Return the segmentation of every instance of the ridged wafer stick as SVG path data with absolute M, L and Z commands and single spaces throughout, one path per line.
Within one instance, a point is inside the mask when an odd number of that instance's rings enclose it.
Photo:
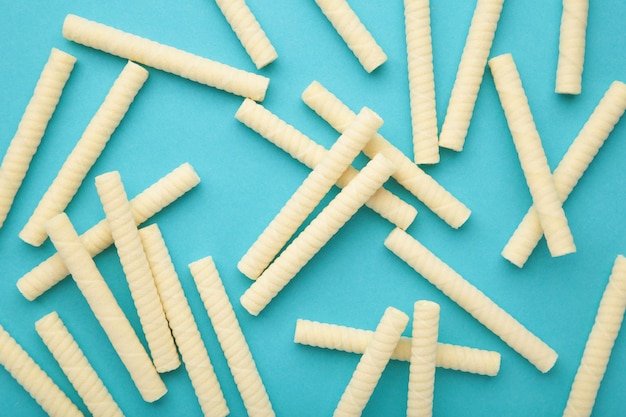
M 462 226 L 472 213 L 467 207 L 452 195 L 399 150 L 379 134 L 376 134 L 362 151 L 371 158 L 379 152 L 383 154 L 397 166 L 393 176 L 399 183 L 427 206 L 432 211 L 454 229 Z M 301 97 L 305 103 L 332 126 L 336 131 L 343 132 L 356 115 L 334 95 L 326 89 L 319 82 L 315 81 L 306 88 Z
M 153 184 L 135 197 L 130 202 L 136 224 L 141 224 L 200 183 L 200 178 L 189 163 L 184 163 Z M 20 278 L 17 283 L 18 289 L 24 297 L 31 301 L 35 299 L 66 277 L 69 272 L 59 254 L 54 254 Z M 107 221 L 104 219 L 83 233 L 80 238 L 82 243 L 93 258 L 114 243 Z
M 213 327 L 243 401 L 249 417 L 271 417 L 275 416 L 273 409 L 263 383 L 236 316 L 216 267 L 211 257 L 207 257 L 189 264 L 189 267 Z
M 140 229 L 140 234 L 144 247 L 163 306 L 164 310 L 198 401 L 204 415 L 218 417 L 228 415 L 228 408 L 212 364 L 186 297 L 170 256 L 169 252 L 157 225 L 153 224 Z
M 478 0 L 472 19 L 465 45 L 461 58 L 444 120 L 439 137 L 439 146 L 457 151 L 462 151 L 476 101 L 502 9 L 504 0 Z
M 51 53 L 41 73 L 31 98 L 25 110 L 16 132 L 8 148 L 0 166 L 0 226 L 1 228 L 9 212 L 18 191 L 27 172 L 32 159 L 42 139 L 48 124 L 55 110 L 61 96 L 62 92 L 76 61 L 75 57 L 53 47 Z
M 64 210 L 74 196 L 88 172 L 96 161 L 129 108 L 135 97 L 148 77 L 148 72 L 142 67 L 129 61 L 114 83 L 102 104 L 85 129 L 81 137 L 60 169 L 57 175 L 41 199 L 27 223 L 19 234 L 20 238 L 31 245 L 40 246 L 46 239 L 44 224 L 50 219 Z
M 40 319 L 35 324 L 36 330 L 85 404 L 94 417 L 123 417 L 122 412 L 72 336 L 56 312 L 52 312 Z
M 154 402 L 163 396 L 167 391 L 151 360 L 122 310 L 98 269 L 89 253 L 83 245 L 73 226 L 65 213 L 61 213 L 46 223 L 46 229 L 56 249 L 66 265 L 78 287 L 126 368 L 144 400 L 148 402 Z
M 565 201 L 623 114 L 626 109 L 626 84 L 616 80 L 610 86 L 565 154 L 553 173 L 553 180 L 561 201 Z M 517 266 L 522 268 L 544 233 L 536 211 L 533 205 L 522 220 L 502 251 L 502 256 Z
M 417 272 L 434 285 L 516 351 L 544 373 L 550 370 L 556 361 L 558 356 L 555 351 L 531 332 L 479 290 L 408 234 L 400 229 L 396 229 L 385 239 L 385 246 L 403 260 Z
M 383 121 L 376 113 L 365 107 L 354 121 L 338 139 L 302 183 L 239 261 L 237 266 L 242 273 L 252 279 L 258 278 L 319 203 L 328 193 L 332 187 L 342 174 L 353 161 L 373 135 L 383 125 Z
M 562 0 L 563 7 L 560 30 L 558 60 L 557 64 L 555 93 L 564 94 L 580 94 L 582 90 L 582 76 L 584 64 L 587 20 L 588 16 L 589 0 Z
M 562 256 L 576 251 L 574 241 L 548 163 L 522 84 L 520 77 L 511 54 L 504 54 L 490 60 L 489 64 L 500 99 L 527 184 L 552 256 Z
M 49 416 L 56 417 L 82 417 L 83 413 L 76 407 L 66 395 L 39 366 L 12 336 L 0 325 L 0 363 L 11 375 L 31 396 L 44 410 Z
M 258 101 L 263 101 L 270 80 L 265 77 L 238 69 L 173 47 L 165 45 L 71 14 L 66 17 L 63 26 L 63 35 L 66 39 L 124 58 L 204 84 L 238 95 Z

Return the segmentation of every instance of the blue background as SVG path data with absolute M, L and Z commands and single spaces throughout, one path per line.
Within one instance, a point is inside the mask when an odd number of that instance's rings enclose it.
M 531 202 L 490 72 L 486 71 L 463 153 L 442 150 L 440 164 L 425 169 L 474 212 L 460 230 L 453 230 L 391 180 L 388 186 L 420 211 L 409 232 L 561 354 L 553 370 L 543 375 L 386 249 L 381 243 L 393 227 L 368 209 L 361 209 L 258 317 L 251 317 L 237 302 L 250 283 L 235 267 L 239 259 L 310 171 L 234 119 L 241 98 L 149 68 L 151 75 L 67 210 L 80 233 L 104 217 L 94 186 L 95 175 L 118 169 L 131 197 L 183 162 L 191 162 L 203 180 L 197 188 L 153 218 L 163 232 L 233 416 L 246 413 L 186 264 L 211 254 L 215 260 L 278 416 L 330 416 L 358 361 L 359 356 L 293 344 L 295 320 L 301 318 L 373 329 L 387 305 L 411 312 L 414 301 L 425 298 L 441 304 L 440 341 L 499 351 L 502 355 L 501 371 L 495 378 L 439 369 L 436 374 L 434 412 L 437 416 L 557 416 L 562 412 L 615 257 L 625 252 L 626 124 L 620 122 L 564 207 L 579 251 L 572 255 L 551 259 L 543 240 L 522 270 L 508 263 L 499 254 Z M 339 135 L 302 103 L 299 95 L 310 82 L 317 79 L 355 110 L 367 104 L 386 120 L 380 132 L 408 155 L 412 153 L 402 1 L 353 1 L 349 2 L 390 58 L 371 75 L 365 72 L 312 0 L 247 1 L 279 53 L 278 61 L 257 71 L 213 1 L 14 1 L 0 0 L 0 155 L 4 155 L 52 46 L 75 55 L 79 59 L 0 236 L 0 322 L 84 411 L 88 412 L 33 329 L 35 320 L 56 309 L 126 415 L 201 415 L 184 368 L 162 376 L 170 392 L 153 405 L 143 402 L 72 280 L 67 279 L 32 303 L 24 299 L 15 287 L 16 280 L 55 251 L 49 241 L 35 249 L 16 237 L 123 67 L 125 60 L 66 41 L 61 34 L 62 21 L 69 12 L 272 78 L 264 106 L 328 148 Z M 554 168 L 612 81 L 626 81 L 626 3 L 618 0 L 591 1 L 582 96 L 571 97 L 554 94 L 561 1 L 506 0 L 491 55 L 514 54 L 550 165 Z M 438 118 L 441 125 L 476 1 L 431 0 L 431 12 Z M 617 340 L 594 410 L 594 416 L 625 415 L 626 338 L 622 334 Z M 409 364 L 391 361 L 363 415 L 404 416 Z M 4 370 L 0 371 L 0 415 L 39 416 L 44 412 Z M 139 324 L 114 247 L 95 258 L 98 265 L 138 333 Z

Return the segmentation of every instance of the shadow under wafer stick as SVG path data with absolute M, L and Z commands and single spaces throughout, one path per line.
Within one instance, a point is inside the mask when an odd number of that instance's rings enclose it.
M 53 181 L 41 199 L 27 223 L 19 234 L 20 238 L 31 245 L 40 246 L 46 239 L 44 224 L 50 219 L 64 210 L 73 198 L 88 172 L 95 163 L 128 110 L 134 99 L 148 77 L 148 70 L 132 62 L 128 62 L 116 80 L 96 113 L 90 121 L 77 143 L 66 159 Z
M 179 49 L 161 44 L 75 15 L 70 14 L 66 18 L 63 25 L 63 36 L 67 39 L 86 46 L 167 72 L 237 95 L 250 98 L 256 101 L 263 101 L 269 83 L 269 78 L 232 67 L 225 64 L 201 57 Z
M 193 168 L 189 163 L 184 163 L 166 175 L 133 198 L 130 202 L 136 224 L 141 224 L 199 184 L 200 178 Z M 69 275 L 69 271 L 58 253 L 49 257 L 20 278 L 17 282 L 17 288 L 26 299 L 32 301 Z M 110 246 L 113 242 L 110 229 L 105 218 L 84 233 L 79 237 L 92 258 Z
M 53 47 L 49 57 L 42 71 L 31 98 L 25 110 L 16 132 L 8 148 L 0 166 L 0 229 L 4 223 L 13 203 L 15 197 L 29 168 L 32 159 L 43 137 L 48 124 L 60 99 L 63 90 L 76 61 L 75 57 Z
M 56 417 L 82 417 L 83 413 L 76 407 L 66 395 L 54 382 L 39 366 L 13 337 L 0 324 L 0 363 L 11 375 L 29 394 L 44 410 L 49 416 Z
M 563 7 L 561 20 L 559 42 L 555 92 L 561 94 L 580 94 L 582 90 L 582 76 L 584 64 L 586 37 L 586 32 L 589 4 L 589 0 L 562 0 Z

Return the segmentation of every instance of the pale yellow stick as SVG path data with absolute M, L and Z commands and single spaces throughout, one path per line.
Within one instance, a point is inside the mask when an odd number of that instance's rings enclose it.
M 98 269 L 90 255 L 83 245 L 73 226 L 65 213 L 61 213 L 46 223 L 46 228 L 54 245 L 67 267 L 77 285 L 129 373 L 143 399 L 148 402 L 154 402 L 163 396 L 167 391 L 143 346 Z
M 434 285 L 522 356 L 544 373 L 552 368 L 558 357 L 557 353 L 479 290 L 408 234 L 400 229 L 396 229 L 385 239 L 385 246 L 403 260 L 417 272 Z
M 393 175 L 398 182 L 427 206 L 431 210 L 453 228 L 457 228 L 464 224 L 472 212 L 464 204 L 459 201 L 399 150 L 378 133 L 370 141 L 363 151 L 367 156 L 372 157 L 380 152 L 398 167 Z M 315 81 L 302 93 L 302 100 L 333 127 L 336 131 L 343 132 L 356 115 L 342 102 L 319 83 Z
M 66 39 L 124 58 L 204 84 L 238 95 L 259 101 L 263 100 L 269 84 L 268 78 L 242 70 L 168 46 L 92 21 L 71 14 L 66 17 L 63 26 L 63 35 Z
M 169 252 L 157 225 L 153 224 L 140 229 L 140 234 L 151 268 L 156 285 L 170 326 L 202 411 L 204 416 L 224 416 L 228 414 L 228 408 L 212 364 L 186 297 L 170 256 Z
M 381 65 L 387 60 L 387 56 L 360 20 L 348 3 L 344 0 L 314 0 L 317 4 L 346 44 L 357 58 L 365 70 L 370 73 Z
M 447 110 L 439 137 L 439 146 L 457 151 L 462 151 L 478 94 L 502 9 L 504 0 L 478 0 L 473 16 L 466 42 L 460 61 Z
M 128 62 L 110 90 L 102 104 L 87 126 L 78 142 L 68 156 L 52 183 L 43 196 L 27 223 L 19 234 L 20 238 L 26 242 L 35 246 L 41 245 L 46 239 L 44 224 L 50 219 L 65 209 L 79 188 L 86 175 L 98 158 L 115 130 L 123 118 L 138 92 L 148 77 L 148 72 L 142 67 L 132 62 Z
M 262 68 L 277 59 L 278 55 L 275 49 L 244 0 L 216 0 L 217 4 L 246 51 L 258 69 Z
M 323 147 L 272 113 L 261 105 L 249 99 L 245 99 L 235 115 L 237 119 L 269 141 L 288 153 L 295 159 L 313 169 L 319 164 L 328 151 Z M 413 222 L 417 214 L 417 210 L 411 205 L 405 202 L 382 186 L 366 203 L 367 206 L 398 227 L 405 229 Z M 337 181 L 337 185 L 343 188 L 358 174 L 357 170 L 350 165 Z
M 334 412 L 333 417 L 360 416 L 376 386 L 408 322 L 409 318 L 405 313 L 392 307 L 387 308 L 376 329 L 370 343 L 363 354 Z
M 334 324 L 321 323 L 302 319 L 297 319 L 294 337 L 295 343 L 353 353 L 362 354 L 372 338 L 373 331 L 360 329 Z M 436 363 L 438 367 L 483 375 L 495 376 L 499 372 L 501 356 L 498 352 L 442 343 L 438 343 Z M 402 336 L 391 358 L 402 361 L 409 361 L 411 352 L 411 338 Z
M 414 308 L 412 332 L 412 341 L 407 407 L 407 417 L 427 417 L 432 416 L 437 350 L 437 345 L 440 307 L 437 303 L 422 300 L 415 303 Z
M 582 76 L 584 64 L 587 20 L 588 16 L 589 0 L 562 0 L 563 7 L 560 30 L 558 61 L 556 75 L 556 83 L 555 92 L 562 94 L 580 94 L 582 89 Z
M 94 417 L 123 417 L 122 412 L 72 336 L 56 312 L 51 312 L 35 323 L 36 330 L 85 404 Z
M 141 224 L 200 183 L 200 178 L 190 164 L 184 163 L 150 186 L 130 201 L 136 224 Z M 20 278 L 17 283 L 18 289 L 24 297 L 31 301 L 35 299 L 67 276 L 69 272 L 59 254 L 54 254 Z M 111 245 L 113 241 L 108 223 L 103 219 L 84 233 L 81 237 L 81 242 L 93 258 Z
M 553 180 L 561 201 L 565 201 L 623 114 L 626 109 L 626 84 L 615 80 L 611 85 L 577 136 L 572 143 L 553 173 Z M 502 252 L 502 256 L 519 267 L 523 266 L 543 235 L 543 230 L 536 210 L 533 205 L 529 210 L 509 240 Z
M 372 159 L 366 166 L 313 220 L 263 273 L 242 296 L 240 300 L 245 309 L 251 314 L 258 315 L 269 303 L 295 276 L 306 264 L 351 217 L 388 178 L 396 167 L 381 154 Z
M 581 362 L 575 377 L 563 415 L 565 417 L 587 417 L 591 415 L 599 387 L 606 370 L 612 349 L 620 329 L 626 308 L 626 259 L 620 254 L 615 261 L 609 281 L 601 299 L 593 327 L 588 338 L 582 357 Z
M 520 77 L 511 54 L 505 54 L 489 60 L 489 64 L 497 91 L 508 123 L 526 181 L 552 256 L 560 256 L 575 252 L 576 248 L 562 205 L 562 201 L 559 197 L 542 144 L 533 119 Z
M 95 180 L 96 188 L 105 213 L 117 252 L 146 338 L 155 367 L 158 372 L 166 372 L 176 369 L 180 364 L 173 338 L 164 313 L 148 261 L 146 257 L 133 214 L 119 172 L 114 171 L 97 176 Z
M 25 110 L 14 137 L 11 141 L 0 166 L 0 226 L 1 228 L 13 203 L 15 197 L 29 168 L 32 159 L 43 137 L 45 131 L 58 103 L 64 87 L 76 62 L 76 58 L 53 47 L 51 53 L 35 87 L 34 92 Z
M 274 417 L 275 415 L 267 393 L 247 343 L 216 267 L 210 256 L 189 264 L 190 270 L 221 346 L 249 417 Z
M 56 417 L 82 417 L 83 413 L 76 407 L 66 395 L 38 365 L 29 355 L 12 337 L 0 324 L 0 363 L 11 375 L 31 396 L 44 410 L 49 416 Z
M 335 183 L 360 152 L 373 135 L 383 125 L 383 121 L 376 113 L 365 107 L 351 125 L 337 140 L 289 199 L 240 260 L 237 266 L 242 273 L 252 279 L 258 278 L 319 203 L 324 198 Z
M 404 9 L 407 50 L 409 92 L 414 156 L 414 162 L 418 164 L 431 164 L 438 163 L 440 159 L 436 106 L 430 16 L 430 0 L 404 0 Z

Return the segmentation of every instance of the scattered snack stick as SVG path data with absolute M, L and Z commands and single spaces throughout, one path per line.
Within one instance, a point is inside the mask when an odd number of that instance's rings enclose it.
M 615 80 L 602 98 L 552 174 L 556 189 L 561 201 L 565 201 L 623 114 L 626 109 L 626 84 Z M 536 210 L 533 205 L 528 211 L 502 251 L 502 256 L 517 266 L 522 268 L 544 233 Z
M 414 162 L 418 164 L 432 164 L 440 162 L 438 132 L 436 108 L 430 14 L 430 0 L 404 0 L 404 10 L 408 68 L 409 93 L 414 155 Z
M 589 4 L 589 0 L 562 0 L 563 7 L 560 30 L 558 59 L 556 75 L 556 83 L 555 92 L 561 94 L 580 94 L 582 90 L 582 76 L 584 63 L 587 21 Z
M 113 239 L 130 291 L 156 370 L 161 373 L 176 369 L 181 364 L 178 355 L 170 329 L 168 325 L 152 274 L 125 190 L 119 172 L 113 171 L 95 177 L 96 187 Z
M 407 417 L 415 417 L 420 416 L 424 417 L 433 416 L 433 400 L 436 364 L 440 306 L 434 302 L 422 300 L 415 303 L 414 308 L 412 332 L 412 341 L 407 408 Z
M 63 27 L 63 36 L 68 40 L 124 58 L 210 86 L 237 95 L 250 98 L 257 101 L 263 101 L 269 82 L 268 78 L 242 70 L 168 46 L 71 14 L 66 17 Z
M 83 245 L 73 226 L 65 213 L 61 213 L 46 223 L 46 229 L 54 246 L 65 263 L 79 289 L 85 298 L 94 314 L 129 373 L 143 399 L 147 402 L 154 402 L 163 396 L 167 390 L 148 355 L 128 320 L 105 281 L 88 251 Z
M 235 115 L 237 119 L 269 141 L 286 152 L 295 159 L 312 169 L 319 164 L 329 150 L 318 144 L 298 130 L 284 121 L 261 105 L 249 99 L 245 99 Z M 405 229 L 413 223 L 418 211 L 411 205 L 407 203 L 383 187 L 382 187 L 366 202 L 367 206 L 398 227 Z M 358 174 L 357 170 L 350 165 L 337 181 L 337 185 L 343 188 Z
M 390 306 L 385 312 L 378 325 L 371 340 L 361 358 L 334 412 L 333 417 L 350 416 L 360 416 L 376 386 L 408 322 L 409 318 L 405 313 Z
M 281 289 L 285 287 L 308 262 L 352 216 L 389 177 L 396 166 L 382 155 L 377 155 L 360 172 L 311 222 L 286 248 L 241 297 L 240 302 L 251 315 L 258 315 L 278 293 Z
M 370 141 L 362 151 L 371 158 L 379 152 L 383 154 L 398 167 L 393 176 L 399 183 L 416 197 L 438 216 L 453 228 L 458 228 L 464 224 L 470 215 L 471 211 L 399 150 L 378 133 Z M 336 131 L 343 132 L 356 115 L 334 95 L 326 89 L 318 82 L 314 80 L 305 90 L 302 95 L 303 101 L 314 111 L 331 125 Z
M 247 343 L 216 267 L 210 256 L 188 264 L 197 288 L 223 351 L 249 417 L 274 417 L 275 415 L 267 393 Z
M 370 73 L 380 66 L 387 60 L 387 56 L 357 16 L 346 0 L 314 0 L 321 10 L 344 41 L 348 47 L 355 55 L 365 70 Z
M 297 319 L 296 324 L 294 342 L 301 344 L 353 353 L 362 354 L 372 338 L 373 331 L 354 328 L 340 325 L 323 323 L 301 319 Z M 482 350 L 468 347 L 443 343 L 438 343 L 436 362 L 437 367 L 483 375 L 494 376 L 498 374 L 501 360 L 501 356 L 498 352 Z M 391 358 L 397 360 L 409 362 L 411 353 L 411 338 L 402 336 Z
M 551 254 L 554 257 L 576 252 L 576 247 L 562 205 L 562 201 L 559 197 L 542 144 L 533 119 L 520 77 L 511 54 L 504 54 L 490 60 L 489 64 L 497 91 L 504 111 L 531 196 Z
M 385 246 L 446 295 L 464 309 L 543 373 L 548 372 L 554 365 L 558 357 L 557 353 L 484 294 L 407 233 L 399 229 L 394 229 L 385 241 Z
M 56 312 L 51 312 L 35 323 L 37 332 L 52 354 L 64 373 L 68 378 L 91 413 L 95 417 L 124 417 L 122 412 L 78 345 Z
M 228 414 L 228 408 L 212 364 L 186 297 L 159 228 L 155 223 L 143 228 L 139 231 L 164 310 L 190 380 L 204 416 L 224 416 Z
M 582 357 L 581 362 L 575 377 L 563 415 L 565 417 L 587 417 L 591 415 L 599 387 L 604 376 L 611 352 L 620 329 L 626 308 L 626 259 L 620 254 L 615 261 L 609 281 L 601 299 L 593 327 L 588 338 Z
M 10 210 L 16 195 L 28 170 L 32 159 L 42 139 L 48 124 L 55 110 L 67 81 L 76 61 L 75 57 L 53 47 L 49 58 L 42 71 L 32 96 L 25 110 L 16 132 L 8 148 L 0 166 L 0 228 L 1 228 Z
M 502 9 L 504 0 L 478 0 L 472 19 L 465 45 L 459 65 L 441 130 L 439 138 L 439 146 L 456 151 L 461 151 L 464 145 L 476 101 Z
M 136 224 L 141 224 L 199 184 L 200 178 L 193 168 L 189 163 L 184 163 L 153 184 L 135 197 L 130 202 Z M 54 254 L 17 280 L 17 287 L 23 296 L 31 302 L 67 276 L 69 272 L 59 254 Z M 92 257 L 100 253 L 110 246 L 113 242 L 110 229 L 105 218 L 81 235 L 81 241 Z
M 276 51 L 255 17 L 244 0 L 216 0 L 216 3 L 220 9 L 246 51 L 258 69 L 262 68 L 274 61 L 278 56 Z
M 81 137 L 69 155 L 53 181 L 41 199 L 27 223 L 19 234 L 20 238 L 31 245 L 40 246 L 46 239 L 44 224 L 50 219 L 64 210 L 73 198 L 85 177 L 104 149 L 114 131 L 121 121 L 139 91 L 148 77 L 148 72 L 142 67 L 132 62 L 128 62 L 119 76 L 114 83 L 102 104 L 85 129 Z
M 0 363 L 11 375 L 30 395 L 44 410 L 49 416 L 56 417 L 82 417 L 83 413 L 79 410 L 59 387 L 54 382 L 39 366 L 13 337 L 0 325 Z
M 238 268 L 243 274 L 252 279 L 258 278 L 319 203 L 327 194 L 342 174 L 353 161 L 373 135 L 383 125 L 383 120 L 374 112 L 365 107 L 354 120 L 350 126 L 337 140 L 276 215 L 243 256 L 238 263 Z

